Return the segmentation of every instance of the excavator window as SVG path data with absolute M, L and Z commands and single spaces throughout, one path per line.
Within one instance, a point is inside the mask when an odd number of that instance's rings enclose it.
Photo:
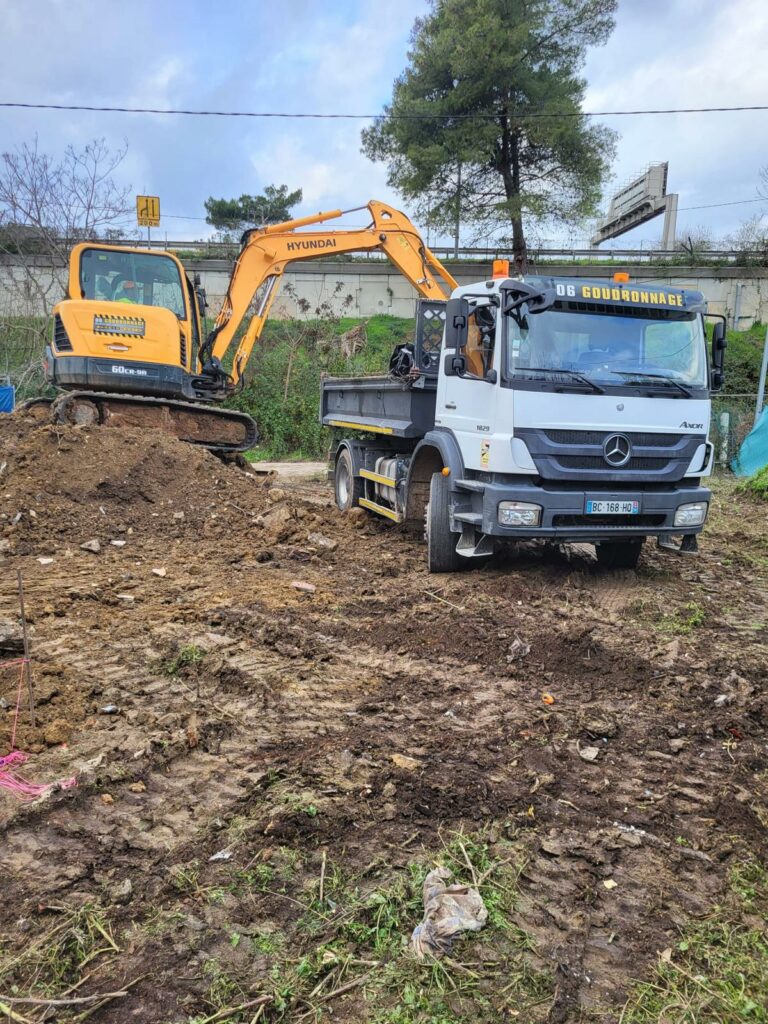
M 103 249 L 85 249 L 80 258 L 80 282 L 85 298 L 167 308 L 179 318 L 184 318 L 186 314 L 183 288 L 180 273 L 174 261 L 163 254 L 151 253 L 144 254 Z

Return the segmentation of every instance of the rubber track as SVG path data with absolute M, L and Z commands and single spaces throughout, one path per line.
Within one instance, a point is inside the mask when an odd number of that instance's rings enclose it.
M 53 414 L 55 422 L 65 422 L 67 406 L 72 402 L 80 399 L 93 402 L 100 405 L 111 401 L 149 407 L 160 407 L 192 413 L 204 417 L 209 417 L 215 421 L 234 421 L 242 424 L 246 430 L 245 441 L 238 443 L 218 442 L 214 439 L 207 441 L 198 441 L 184 437 L 180 439 L 216 452 L 244 452 L 253 447 L 258 441 L 258 430 L 255 422 L 248 414 L 215 407 L 209 407 L 191 402 L 185 402 L 169 399 L 159 399 L 143 396 L 81 391 L 63 393 L 55 400 Z

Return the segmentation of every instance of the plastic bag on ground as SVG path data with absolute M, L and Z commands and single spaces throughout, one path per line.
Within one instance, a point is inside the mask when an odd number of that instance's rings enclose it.
M 414 930 L 411 941 L 416 956 L 421 959 L 428 955 L 438 957 L 449 952 L 456 936 L 464 931 L 478 931 L 486 924 L 488 913 L 480 895 L 476 888 L 458 884 L 446 885 L 447 880 L 453 876 L 451 871 L 442 867 L 429 872 L 423 884 L 424 919 Z

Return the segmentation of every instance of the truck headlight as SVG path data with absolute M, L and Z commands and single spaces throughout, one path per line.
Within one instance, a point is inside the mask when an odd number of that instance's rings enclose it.
M 703 524 L 706 518 L 708 507 L 708 502 L 694 502 L 681 505 L 677 508 L 674 519 L 674 527 L 684 527 L 697 526 Z
M 502 525 L 512 527 L 534 527 L 539 525 L 541 519 L 542 507 L 536 504 L 517 501 L 501 501 L 498 506 L 498 522 Z

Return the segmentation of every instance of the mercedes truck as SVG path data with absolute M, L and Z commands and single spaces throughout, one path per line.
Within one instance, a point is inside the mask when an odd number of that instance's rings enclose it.
M 706 304 L 701 292 L 631 281 L 625 273 L 606 280 L 510 275 L 506 261 L 496 261 L 491 279 L 456 288 L 448 301 L 420 300 L 414 343 L 397 349 L 388 375 L 325 379 L 322 384 L 321 422 L 336 431 L 331 464 L 337 507 L 344 513 L 357 506 L 392 521 L 424 529 L 430 572 L 450 572 L 492 555 L 499 544 L 527 539 L 593 544 L 600 565 L 633 569 L 648 537 L 669 551 L 694 554 L 712 499 L 705 483 L 713 468 L 713 444 L 708 440 L 712 393 L 722 387 L 726 322 L 719 316 L 707 343 Z

